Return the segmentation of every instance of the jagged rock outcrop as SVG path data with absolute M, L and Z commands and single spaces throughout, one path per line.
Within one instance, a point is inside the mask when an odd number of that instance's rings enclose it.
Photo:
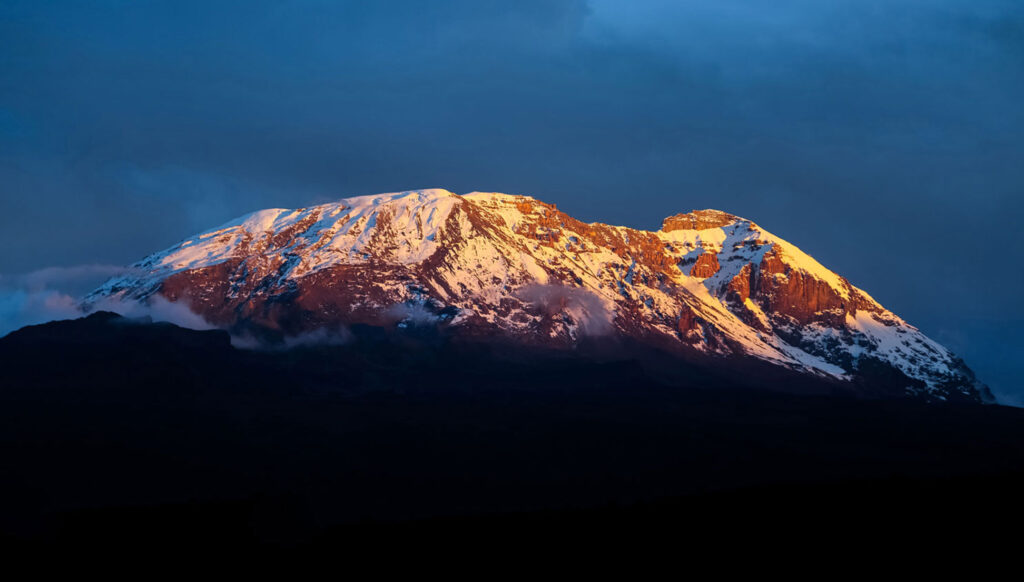
M 725 226 L 737 220 L 738 217 L 721 211 L 709 209 L 703 210 L 695 210 L 689 213 L 683 213 L 666 218 L 663 222 L 662 232 L 670 232 L 680 230 L 703 230 Z
M 702 252 L 699 256 L 689 272 L 690 276 L 703 279 L 710 277 L 717 273 L 721 268 L 716 254 L 709 252 Z

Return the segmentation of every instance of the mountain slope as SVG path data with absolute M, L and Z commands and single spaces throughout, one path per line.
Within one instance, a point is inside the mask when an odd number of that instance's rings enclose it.
M 777 372 L 789 384 L 823 385 L 826 381 L 757 360 L 741 362 L 756 369 L 753 383 L 726 367 L 710 369 L 676 361 L 687 372 L 669 383 L 632 357 L 594 358 L 559 350 L 509 349 L 485 343 L 421 342 L 398 333 L 381 340 L 273 351 L 236 350 L 223 330 L 195 331 L 97 312 L 86 318 L 25 327 L 0 339 L 0 535 L 52 531 L 77 546 L 153 548 L 154 539 L 180 546 L 200 539 L 218 552 L 253 530 L 271 539 L 306 538 L 325 527 L 358 525 L 352 536 L 362 540 L 365 524 L 419 519 L 575 509 L 597 512 L 598 520 L 572 518 L 573 533 L 592 534 L 595 523 L 608 528 L 607 511 L 653 501 L 650 523 L 623 523 L 632 538 L 640 531 L 660 540 L 681 528 L 703 539 L 716 523 L 734 533 L 737 524 L 783 524 L 794 531 L 857 543 L 871 527 L 895 536 L 891 546 L 903 550 L 907 533 L 899 523 L 912 523 L 941 544 L 964 530 L 957 515 L 979 520 L 971 530 L 984 531 L 984 521 L 1007 520 L 1024 480 L 1024 410 L 1004 407 L 764 391 L 765 376 Z M 549 530 L 533 518 L 509 537 L 511 544 Z M 416 547 L 437 536 L 433 526 L 415 536 Z M 394 552 L 391 534 L 371 545 Z M 495 523 L 495 535 L 509 535 L 503 519 Z M 709 506 L 709 492 L 728 496 Z M 480 527 L 460 528 L 479 539 Z M 332 553 L 351 545 L 331 543 Z
M 359 197 L 297 210 L 273 209 L 254 212 L 141 260 L 129 274 L 109 281 L 86 299 L 95 305 L 108 297 L 147 301 L 156 295 L 184 303 L 211 322 L 238 333 L 293 335 L 360 324 L 398 328 L 429 326 L 467 338 L 495 338 L 554 348 L 570 348 L 593 338 L 624 337 L 674 353 L 706 356 L 723 362 L 750 357 L 837 381 L 884 382 L 891 390 L 938 399 L 985 400 L 988 392 L 958 358 L 796 247 L 747 220 L 713 209 L 668 217 L 658 232 L 577 221 L 553 206 L 525 196 L 475 192 L 462 196 L 436 189 Z

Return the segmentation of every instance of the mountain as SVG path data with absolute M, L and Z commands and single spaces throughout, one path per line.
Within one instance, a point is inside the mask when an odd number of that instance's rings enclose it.
M 625 342 L 716 366 L 739 366 L 741 361 L 759 360 L 857 391 L 888 395 L 910 395 L 932 400 L 990 401 L 991 395 L 959 358 L 796 247 L 746 219 L 716 210 L 700 210 L 668 217 L 657 232 L 576 220 L 551 205 L 526 196 L 476 192 L 464 195 L 432 189 L 351 198 L 309 208 L 260 210 L 195 236 L 137 262 L 127 274 L 114 278 L 86 297 L 92 307 L 113 300 L 151 302 L 158 297 L 184 304 L 212 324 L 229 330 L 238 338 L 282 341 L 318 333 L 343 334 L 354 325 L 400 329 L 429 329 L 467 341 L 501 341 L 547 349 L 569 350 L 601 342 Z

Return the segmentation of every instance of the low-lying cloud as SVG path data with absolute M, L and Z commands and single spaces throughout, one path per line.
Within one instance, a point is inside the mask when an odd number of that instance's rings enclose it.
M 0 290 L 0 336 L 25 326 L 55 320 L 76 318 L 81 316 L 82 312 L 73 298 L 57 291 L 49 290 L 30 292 L 23 289 L 6 290 Z
M 92 303 L 87 313 L 99 311 L 108 311 L 116 313 L 128 318 L 136 319 L 148 317 L 154 321 L 171 323 L 180 327 L 196 330 L 202 330 L 217 329 L 218 327 L 196 313 L 184 302 L 173 302 L 159 295 L 152 295 L 144 301 L 127 300 L 115 298 L 108 298 Z
M 231 338 L 231 345 L 237 349 L 270 351 L 274 351 L 317 346 L 336 346 L 345 345 L 351 342 L 353 338 L 352 334 L 347 328 L 319 328 L 308 332 L 285 336 L 278 341 L 272 341 L 247 333 L 232 333 Z
M 23 327 L 58 320 L 75 319 L 100 311 L 110 311 L 131 319 L 148 319 L 155 322 L 164 322 L 195 330 L 207 330 L 220 328 L 192 310 L 185 301 L 171 301 L 160 295 L 152 295 L 142 300 L 113 297 L 106 297 L 84 304 L 81 298 L 109 278 L 130 272 L 130 268 L 108 265 L 80 265 L 69 267 L 53 267 L 17 275 L 0 275 L 0 337 Z M 352 341 L 352 334 L 345 328 L 333 329 L 323 328 L 296 335 L 286 336 L 275 343 L 252 335 L 233 333 L 231 340 L 235 347 L 241 349 L 289 349 L 313 346 L 343 345 Z M 408 313 L 416 317 L 424 315 Z
M 611 333 L 613 316 L 609 308 L 599 296 L 586 289 L 553 285 L 531 285 L 520 290 L 517 294 L 520 298 L 541 308 L 548 315 L 555 315 L 559 313 L 566 313 L 578 324 L 581 335 L 588 336 L 599 336 Z
M 96 311 L 110 311 L 129 318 L 149 318 L 154 321 L 171 323 L 186 328 L 198 330 L 209 330 L 217 327 L 191 310 L 187 304 L 170 301 L 160 296 L 152 296 L 143 301 L 130 300 L 110 297 L 101 299 L 85 307 L 80 298 L 90 290 L 95 288 L 108 278 L 129 272 L 128 268 L 109 265 L 80 265 L 69 267 L 52 267 L 18 275 L 0 275 L 0 337 L 24 326 L 59 320 L 80 318 Z
M 437 324 L 441 319 L 439 315 L 429 309 L 427 305 L 419 302 L 410 302 L 408 303 L 400 303 L 392 305 L 385 310 L 385 315 L 387 319 L 392 319 L 402 327 L 402 323 L 406 325 L 423 326 Z

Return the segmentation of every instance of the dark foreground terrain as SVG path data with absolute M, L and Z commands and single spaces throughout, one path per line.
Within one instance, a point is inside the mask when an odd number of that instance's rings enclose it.
M 861 544 L 898 547 L 924 535 L 953 545 L 988 538 L 996 526 L 1018 528 L 1024 480 L 1024 410 L 988 405 L 925 404 L 914 400 L 854 398 L 842 390 L 765 367 L 715 371 L 697 362 L 675 364 L 605 353 L 540 356 L 493 346 L 455 346 L 433 337 L 392 336 L 369 328 L 347 345 L 272 351 L 234 350 L 226 333 L 189 331 L 165 324 L 144 324 L 101 313 L 81 320 L 25 328 L 0 340 L 0 527 L 8 547 L 89 547 L 248 546 L 359 548 L 458 543 L 457 548 L 539 542 L 565 547 L 598 541 L 686 548 L 697 542 L 725 547 L 744 541 L 783 543 L 798 538 L 826 545 Z

